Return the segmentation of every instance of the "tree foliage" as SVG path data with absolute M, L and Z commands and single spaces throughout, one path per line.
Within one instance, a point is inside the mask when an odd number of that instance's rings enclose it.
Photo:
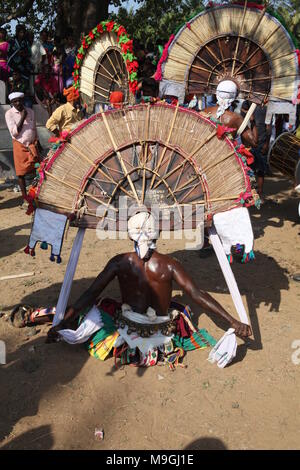
M 130 35 L 144 44 L 152 42 L 164 43 L 180 26 L 207 4 L 209 0 L 133 0 L 137 7 L 136 11 L 132 8 L 128 10 L 124 7 L 125 1 L 117 0 L 2 0 L 0 4 L 0 26 L 5 25 L 9 29 L 10 20 L 16 20 L 20 23 L 25 23 L 33 31 L 38 32 L 43 28 L 47 28 L 54 34 L 63 35 L 66 30 L 71 27 L 75 37 L 79 38 L 81 32 L 86 33 L 100 21 L 107 19 L 109 5 L 119 7 L 118 13 L 114 15 L 118 22 L 126 27 Z M 300 0 L 271 0 L 267 3 L 283 18 L 288 28 L 300 44 Z M 262 4 L 264 0 L 252 0 Z M 216 4 L 222 1 L 216 0 Z
M 161 44 L 167 41 L 170 36 L 180 25 L 184 23 L 192 16 L 203 7 L 204 2 L 200 0 L 187 0 L 174 2 L 174 0 L 147 0 L 140 2 L 139 8 L 135 11 L 131 8 L 129 11 L 125 8 L 121 6 L 115 17 L 119 23 L 124 25 L 130 35 L 143 44 L 153 43 L 157 43 Z

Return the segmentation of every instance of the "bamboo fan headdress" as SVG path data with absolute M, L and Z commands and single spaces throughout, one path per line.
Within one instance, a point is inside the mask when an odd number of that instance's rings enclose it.
M 233 5 L 225 5 L 212 7 L 197 15 L 184 26 L 180 30 L 174 38 L 165 53 L 166 61 L 160 64 L 161 70 L 157 75 L 157 79 L 163 78 L 160 85 L 160 92 L 166 94 L 169 87 L 181 86 L 180 99 L 186 94 L 214 94 L 219 83 L 223 80 L 233 80 L 238 86 L 240 98 L 248 99 L 258 104 L 263 104 L 268 95 L 276 99 L 292 101 L 297 96 L 298 74 L 298 63 L 294 45 L 287 31 L 278 20 L 267 13 L 265 9 L 248 8 L 246 1 L 245 6 Z
M 86 103 L 90 114 L 94 113 L 97 108 L 96 105 L 109 105 L 110 93 L 114 91 L 123 91 L 125 104 L 134 103 L 134 94 L 137 84 L 137 74 L 138 64 L 133 54 L 132 40 L 128 38 L 125 28 L 112 21 L 107 21 L 99 24 L 84 38 L 78 52 L 73 74 L 76 86 L 79 91 L 83 103 Z
M 149 211 L 154 204 L 161 209 L 160 218 L 161 229 L 163 217 L 171 211 L 178 211 L 183 220 L 185 216 L 183 208 L 190 204 L 193 210 L 189 213 L 191 229 L 196 227 L 194 217 L 198 206 L 204 207 L 205 220 L 210 219 L 213 214 L 243 205 L 246 202 L 253 205 L 251 189 L 244 158 L 225 135 L 220 138 L 219 129 L 215 124 L 198 113 L 179 107 L 159 103 L 155 105 L 138 105 L 120 110 L 113 110 L 97 114 L 85 121 L 71 133 L 70 140 L 62 143 L 56 151 L 50 153 L 40 170 L 40 180 L 37 192 L 38 207 L 65 214 L 72 215 L 73 225 L 81 227 L 96 228 L 99 222 L 114 218 L 119 225 L 124 219 L 120 204 L 120 196 L 125 197 L 128 205 L 145 206 Z M 118 230 L 127 230 L 127 226 L 123 224 Z

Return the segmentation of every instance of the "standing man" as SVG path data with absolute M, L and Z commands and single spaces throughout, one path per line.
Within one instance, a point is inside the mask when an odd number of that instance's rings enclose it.
M 23 199 L 27 197 L 26 192 L 25 175 L 34 174 L 35 172 L 35 163 L 39 162 L 38 146 L 37 133 L 34 113 L 33 110 L 24 106 L 24 93 L 20 92 L 13 92 L 8 97 L 12 107 L 5 114 L 6 123 L 12 138 L 13 144 L 13 154 L 15 169 Z

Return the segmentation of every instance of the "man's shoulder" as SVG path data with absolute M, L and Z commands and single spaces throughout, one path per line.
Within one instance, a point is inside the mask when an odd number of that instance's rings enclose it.
M 179 262 L 174 258 L 166 254 L 159 253 L 158 251 L 154 251 L 154 252 L 153 256 L 162 264 L 167 265 L 171 268 L 178 266 Z
M 14 108 L 12 107 L 5 112 L 5 116 L 13 115 L 14 113 Z

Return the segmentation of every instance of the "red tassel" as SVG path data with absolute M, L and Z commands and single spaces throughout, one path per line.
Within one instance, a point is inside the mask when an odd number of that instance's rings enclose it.
M 227 127 L 226 126 L 218 125 L 217 128 L 217 137 L 219 140 L 225 135 L 223 134 L 228 134 L 234 131 L 236 129 Z
M 26 215 L 31 215 L 34 211 L 35 210 L 33 205 L 34 204 L 30 203 L 26 212 Z
M 29 254 L 30 252 L 30 250 L 29 245 L 27 245 L 24 250 L 25 255 L 26 254 Z

